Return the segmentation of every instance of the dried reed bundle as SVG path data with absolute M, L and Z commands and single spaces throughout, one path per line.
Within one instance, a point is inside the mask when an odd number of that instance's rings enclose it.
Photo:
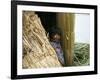
M 27 69 L 28 67 L 28 69 L 31 68 L 41 68 L 56 67 L 61 67 L 61 66 L 60 62 L 59 62 L 55 51 L 50 44 L 48 39 L 46 35 L 46 32 L 42 25 L 39 17 L 32 11 L 23 11 L 23 54 L 22 67 Z

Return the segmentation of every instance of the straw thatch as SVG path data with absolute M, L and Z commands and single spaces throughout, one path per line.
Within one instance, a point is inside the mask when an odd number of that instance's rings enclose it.
M 24 69 L 29 68 L 27 69 L 32 68 L 42 68 L 57 67 L 61 67 L 61 66 L 60 62 L 59 62 L 55 51 L 50 44 L 48 39 L 46 35 L 46 32 L 42 25 L 39 17 L 32 11 L 23 11 L 23 53 L 22 66 Z

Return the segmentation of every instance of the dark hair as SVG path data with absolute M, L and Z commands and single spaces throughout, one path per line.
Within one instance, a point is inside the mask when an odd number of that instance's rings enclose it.
M 49 37 L 51 38 L 56 34 L 61 35 L 61 30 L 59 28 L 55 27 L 51 27 L 49 30 Z

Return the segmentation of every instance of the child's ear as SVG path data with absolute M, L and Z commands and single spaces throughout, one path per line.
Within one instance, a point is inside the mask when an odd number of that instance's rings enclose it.
M 46 35 L 49 40 L 49 31 Z

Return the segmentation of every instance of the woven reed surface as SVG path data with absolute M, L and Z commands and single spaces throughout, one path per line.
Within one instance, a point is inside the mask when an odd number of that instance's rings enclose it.
M 42 25 L 39 17 L 32 11 L 23 11 L 23 21 L 22 19 L 23 23 L 23 42 L 22 40 L 23 44 L 23 53 L 22 66 L 24 69 L 35 68 L 44 68 L 57 67 L 61 67 L 61 66 L 60 62 L 59 62 L 55 51 L 52 46 L 51 46 L 49 41 L 46 35 L 46 32 Z

